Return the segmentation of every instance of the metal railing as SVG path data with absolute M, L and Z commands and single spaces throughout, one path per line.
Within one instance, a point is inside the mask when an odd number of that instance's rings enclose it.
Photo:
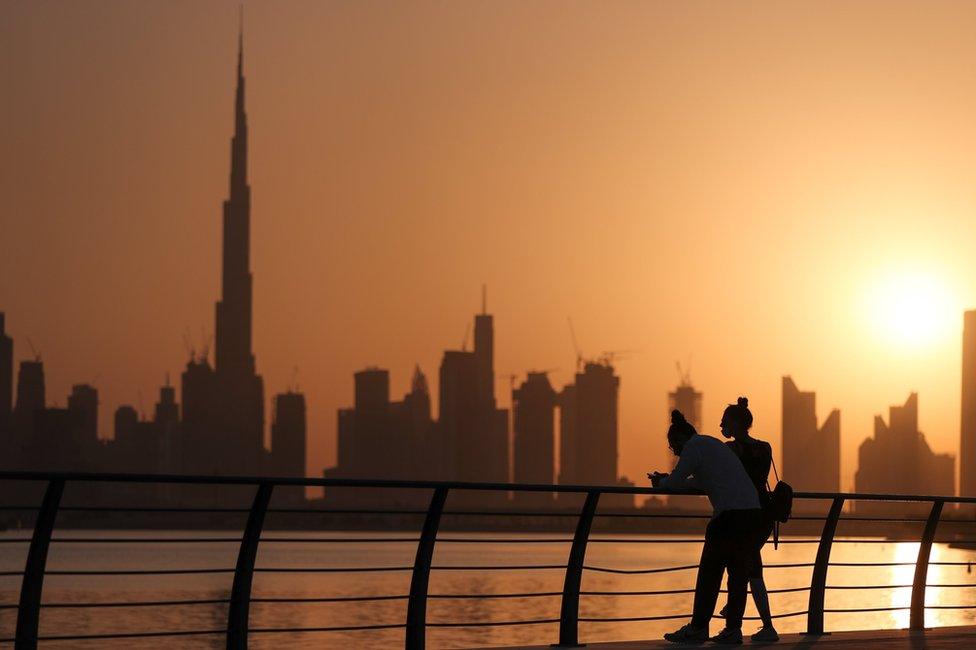
M 707 520 L 709 515 L 636 509 L 626 512 L 596 512 L 602 494 L 641 495 L 678 494 L 653 488 L 418 481 L 24 472 L 0 472 L 0 489 L 14 481 L 43 481 L 46 485 L 40 505 L 18 504 L 0 505 L 0 511 L 36 511 L 31 537 L 0 538 L 2 544 L 29 543 L 24 571 L 0 571 L 0 576 L 22 576 L 19 603 L 0 605 L 0 609 L 17 610 L 15 637 L 0 640 L 13 643 L 18 650 L 36 648 L 39 641 L 115 639 L 225 635 L 227 649 L 247 648 L 249 634 L 346 632 L 403 629 L 405 649 L 424 649 L 428 628 L 511 626 L 558 624 L 558 647 L 578 646 L 580 623 L 656 621 L 688 619 L 690 614 L 600 618 L 580 616 L 580 597 L 686 595 L 695 589 L 628 591 L 581 590 L 583 572 L 625 575 L 645 575 L 695 571 L 697 564 L 633 569 L 587 565 L 585 558 L 588 543 L 701 543 L 702 539 L 590 538 L 594 519 L 615 517 Z M 796 492 L 796 500 L 826 500 L 831 504 L 826 516 L 795 516 L 791 522 L 823 522 L 819 539 L 782 539 L 781 544 L 817 544 L 816 561 L 766 564 L 766 569 L 813 568 L 809 586 L 768 590 L 771 594 L 809 591 L 807 610 L 776 614 L 774 618 L 806 617 L 806 634 L 824 634 L 824 614 L 910 610 L 910 630 L 924 629 L 926 609 L 976 609 L 976 605 L 925 605 L 926 588 L 972 588 L 970 583 L 926 584 L 929 565 L 970 566 L 971 562 L 930 562 L 932 543 L 943 541 L 975 543 L 976 539 L 935 540 L 945 504 L 976 504 L 976 497 Z M 567 512 L 549 510 L 479 509 L 445 510 L 448 495 L 460 491 L 515 493 L 574 493 L 584 497 L 571 538 L 437 536 L 444 515 L 483 517 L 567 517 Z M 161 569 L 47 570 L 47 556 L 51 544 L 134 544 L 145 543 L 238 543 L 235 567 Z M 81 602 L 41 602 L 45 576 L 188 575 L 196 574 L 234 574 L 229 597 L 165 600 Z M 227 604 L 228 610 L 225 628 L 82 634 L 38 635 L 41 609 L 138 608 Z M 241 537 L 52 537 L 58 512 L 248 514 Z M 61 506 L 66 485 L 95 483 L 177 485 L 243 486 L 255 489 L 250 507 Z M 399 542 L 417 545 L 412 566 L 254 567 L 260 542 L 271 543 L 337 542 L 359 544 Z M 410 572 L 409 593 L 326 597 L 251 597 L 254 573 L 349 573 Z M 249 625 L 250 604 L 406 601 L 405 622 L 331 626 L 254 628 Z M 423 517 L 419 537 L 261 537 L 267 513 L 314 514 L 339 516 L 386 515 Z M 431 491 L 427 508 L 269 507 L 275 488 L 327 487 L 331 488 Z M 431 571 L 501 571 L 544 570 L 563 571 L 562 591 L 472 594 L 428 592 Z M 566 564 L 432 566 L 433 554 L 436 543 L 495 544 L 570 543 Z M 432 600 L 505 599 L 512 598 L 560 598 L 560 617 L 523 620 L 428 622 L 427 603 Z M 830 562 L 833 543 L 891 543 L 897 541 L 919 541 L 918 557 L 912 562 Z M 828 567 L 887 567 L 915 565 L 911 585 L 828 585 Z M 912 588 L 909 607 L 824 608 L 827 590 L 879 590 Z M 839 522 L 925 523 L 919 538 L 907 540 L 835 538 Z M 842 517 L 845 504 L 853 501 L 931 504 L 927 517 Z M 951 520 L 962 525 L 976 520 Z

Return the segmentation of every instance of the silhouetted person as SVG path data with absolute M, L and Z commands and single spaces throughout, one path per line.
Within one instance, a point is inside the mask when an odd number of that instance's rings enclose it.
M 742 463 L 727 446 L 715 438 L 698 434 L 678 410 L 674 410 L 668 434 L 669 447 L 680 458 L 671 474 L 648 473 L 653 486 L 674 489 L 698 488 L 705 492 L 713 508 L 714 514 L 707 527 L 697 577 L 692 621 L 676 631 L 665 635 L 666 640 L 677 643 L 702 643 L 708 639 L 709 621 L 713 615 L 724 571 L 728 570 L 729 595 L 725 629 L 710 640 L 716 643 L 734 645 L 742 643 L 741 623 L 746 601 L 750 565 L 755 555 L 756 541 L 762 520 L 759 499 L 757 492 Z
M 740 459 L 756 490 L 764 515 L 756 549 L 749 574 L 749 584 L 757 610 L 762 621 L 762 628 L 751 637 L 753 641 L 764 642 L 776 642 L 779 638 L 772 621 L 767 590 L 764 582 L 761 547 L 768 539 L 772 531 L 773 523 L 771 518 L 764 513 L 769 500 L 768 477 L 772 461 L 772 451 L 769 443 L 751 437 L 749 431 L 753 422 L 753 417 L 748 407 L 748 398 L 739 397 L 736 404 L 729 404 L 724 412 L 721 423 L 721 432 L 724 437 L 733 439 L 727 445 Z M 728 610 L 728 605 L 719 614 L 725 616 Z

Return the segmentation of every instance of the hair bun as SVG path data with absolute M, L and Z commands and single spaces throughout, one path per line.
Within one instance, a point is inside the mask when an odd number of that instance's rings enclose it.
M 679 410 L 675 409 L 671 411 L 671 424 L 678 424 L 686 422 L 685 418 Z
M 744 408 L 748 408 L 748 398 L 746 397 L 739 397 L 737 400 L 737 405 Z

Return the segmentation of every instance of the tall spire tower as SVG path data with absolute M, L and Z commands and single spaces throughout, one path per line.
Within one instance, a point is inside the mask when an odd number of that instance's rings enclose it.
M 252 276 L 249 263 L 250 223 L 250 189 L 247 179 L 247 118 L 245 110 L 245 81 L 243 71 L 243 14 L 239 38 L 234 134 L 231 141 L 231 160 L 229 198 L 223 203 L 223 241 L 222 296 L 216 307 L 216 369 L 219 374 L 246 376 L 254 374 L 255 364 L 252 348 Z
M 264 445 L 264 381 L 255 371 L 255 360 L 252 349 L 252 277 L 249 260 L 250 236 L 250 189 L 247 178 L 247 117 L 245 109 L 245 81 L 243 67 L 243 20 L 239 34 L 233 135 L 230 150 L 229 196 L 223 203 L 222 272 L 221 295 L 216 304 L 216 345 L 215 366 L 211 368 L 207 359 L 191 359 L 182 377 L 182 409 L 181 432 L 195 447 L 190 471 L 203 474 L 242 473 L 262 473 L 267 465 L 267 455 Z

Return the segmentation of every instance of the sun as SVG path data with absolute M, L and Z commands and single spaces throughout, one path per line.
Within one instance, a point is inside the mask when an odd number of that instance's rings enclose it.
M 887 344 L 903 349 L 927 347 L 948 339 L 959 317 L 948 283 L 933 273 L 918 271 L 897 271 L 880 275 L 869 288 L 866 303 L 872 332 Z

